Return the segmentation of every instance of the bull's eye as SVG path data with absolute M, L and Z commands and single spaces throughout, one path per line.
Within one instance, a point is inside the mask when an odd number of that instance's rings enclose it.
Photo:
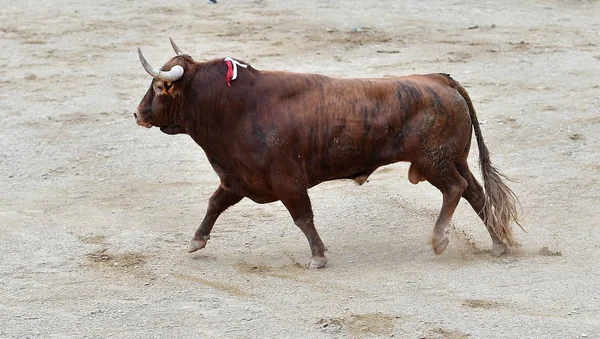
M 156 87 L 159 91 L 162 90 L 163 90 L 164 86 L 163 82 L 158 82 L 156 83 Z

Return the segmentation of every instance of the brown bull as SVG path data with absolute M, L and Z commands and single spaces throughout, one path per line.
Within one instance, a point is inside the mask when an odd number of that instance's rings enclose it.
M 307 190 L 321 182 L 337 179 L 351 179 L 362 185 L 378 167 L 400 161 L 411 162 L 408 177 L 412 184 L 427 180 L 444 194 L 442 207 L 432 235 L 432 247 L 436 254 L 442 253 L 448 244 L 448 225 L 461 197 L 465 198 L 484 222 L 492 239 L 494 253 L 505 253 L 508 246 L 515 246 L 510 225 L 516 218 L 517 199 L 512 191 L 503 183 L 501 174 L 491 163 L 470 98 L 463 87 L 446 74 L 413 75 L 404 77 L 377 79 L 339 79 L 320 75 L 265 71 L 260 71 L 231 59 L 218 59 L 206 62 L 196 62 L 189 56 L 182 53 L 171 40 L 177 55 L 158 70 L 149 65 L 138 50 L 143 67 L 155 78 L 134 115 L 138 125 L 148 127 L 157 126 L 166 134 L 188 133 L 204 152 L 222 182 L 210 199 L 206 215 L 191 241 L 189 252 L 204 248 L 214 223 L 223 211 L 247 197 L 258 203 L 282 201 L 296 224 L 307 237 L 312 253 L 309 268 L 319 268 L 326 264 L 325 247 L 314 226 L 311 204 Z M 485 191 L 470 171 L 467 161 L 473 128 L 477 142 Z

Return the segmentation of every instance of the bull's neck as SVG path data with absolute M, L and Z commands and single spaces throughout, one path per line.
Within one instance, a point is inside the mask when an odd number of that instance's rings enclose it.
M 254 104 L 254 99 L 251 94 L 253 81 L 247 69 L 239 70 L 238 78 L 230 81 L 230 86 L 226 80 L 227 67 L 223 65 L 222 69 L 215 65 L 216 70 L 210 75 L 213 80 L 209 85 L 204 78 L 199 80 L 190 93 L 188 103 L 187 126 L 188 134 L 204 149 L 207 154 L 226 152 L 232 133 L 236 133 L 237 127 L 242 119 L 244 119 Z

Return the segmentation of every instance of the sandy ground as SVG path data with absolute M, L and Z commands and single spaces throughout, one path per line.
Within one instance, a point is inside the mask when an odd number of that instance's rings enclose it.
M 600 1 L 480 1 L 476 2 L 431 0 L 408 3 L 393 1 L 221 1 L 215 6 L 202 1 L 5 1 L 0 12 L 0 117 L 3 126 L 0 141 L 0 338 L 122 337 L 127 338 L 334 338 L 357 337 L 457 338 L 600 338 L 600 211 L 600 72 Z M 309 257 L 308 243 L 280 203 L 261 205 L 246 200 L 226 212 L 218 221 L 206 250 L 187 255 L 186 246 L 204 214 L 207 200 L 219 183 L 201 150 L 188 136 L 171 136 L 136 126 L 132 114 L 151 81 L 137 60 L 136 49 L 140 45 L 152 64 L 159 66 L 174 55 L 167 40 L 169 36 L 198 60 L 229 56 L 246 60 L 257 68 L 319 73 L 343 77 L 377 77 L 446 71 L 469 89 L 495 164 L 516 181 L 510 185 L 522 200 L 525 233 L 515 230 L 523 247 L 506 256 L 494 257 L 486 230 L 466 202 L 461 202 L 453 220 L 452 242 L 441 256 L 434 256 L 428 243 L 442 197 L 430 184 L 410 185 L 405 163 L 379 169 L 363 187 L 344 181 L 326 183 L 311 189 L 317 227 L 328 248 L 329 266 L 316 272 L 303 268 Z M 477 148 L 472 146 L 471 163 L 476 170 Z

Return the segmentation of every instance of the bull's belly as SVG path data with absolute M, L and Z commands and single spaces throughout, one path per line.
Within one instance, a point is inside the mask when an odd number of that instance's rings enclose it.
M 279 199 L 265 178 L 256 177 L 252 178 L 243 178 L 230 175 L 225 180 L 221 179 L 221 183 L 226 189 L 239 195 L 250 199 L 257 203 L 270 203 L 279 200 Z
M 359 152 L 351 156 L 347 155 L 341 156 L 330 155 L 327 160 L 326 158 L 320 161 L 316 161 L 313 166 L 307 166 L 312 169 L 307 171 L 306 175 L 309 180 L 309 186 L 311 187 L 323 182 L 341 179 L 351 179 L 360 184 L 364 183 L 369 175 L 373 173 L 378 168 L 382 166 L 401 161 L 409 161 L 401 149 L 397 149 L 389 151 L 387 147 L 383 146 L 368 152 Z
M 279 178 L 281 180 L 295 180 L 301 178 L 305 179 L 302 185 L 308 188 L 313 187 L 323 182 L 341 179 L 351 179 L 360 184 L 364 183 L 370 174 L 372 174 L 378 167 L 402 160 L 396 153 L 396 157 L 385 157 L 361 156 L 346 159 L 342 162 L 335 162 L 328 166 L 323 167 L 305 162 L 290 164 L 294 162 L 285 161 L 289 166 L 285 166 L 286 172 L 284 176 Z M 280 200 L 277 194 L 277 186 L 283 184 L 277 180 L 271 180 L 273 179 L 268 170 L 261 174 L 263 175 L 247 176 L 231 173 L 221 178 L 222 185 L 227 189 L 237 194 L 248 198 L 257 203 L 270 203 Z
M 365 143 L 363 139 L 350 135 L 345 140 L 340 137 L 340 142 L 320 143 L 320 147 L 314 144 L 306 144 L 306 148 L 294 152 L 290 149 L 271 149 L 271 156 L 251 157 L 245 155 L 227 163 L 236 165 L 224 169 L 214 163 L 213 166 L 219 175 L 224 186 L 231 191 L 259 203 L 269 203 L 279 200 L 277 193 L 282 181 L 291 181 L 299 183 L 305 188 L 310 188 L 323 182 L 341 179 L 352 179 L 361 185 L 378 167 L 401 161 L 408 161 L 407 155 L 413 142 L 406 142 L 412 139 L 405 131 L 393 131 L 393 137 L 382 138 Z M 268 159 L 268 161 L 257 161 L 256 159 Z

